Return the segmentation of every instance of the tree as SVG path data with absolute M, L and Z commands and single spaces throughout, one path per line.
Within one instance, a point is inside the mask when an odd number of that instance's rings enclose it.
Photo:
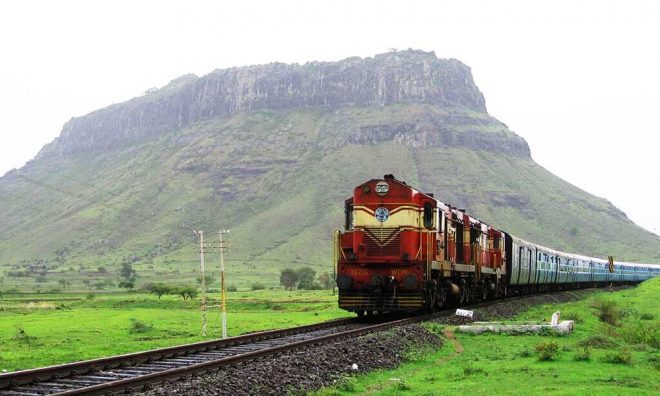
M 332 278 L 327 272 L 324 272 L 319 275 L 318 280 L 321 285 L 324 289 L 330 289 L 332 288 L 334 284 L 334 280 Z
M 83 279 L 82 282 L 91 292 L 93 286 L 90 279 Z
M 96 280 L 96 281 L 93 286 L 94 286 L 95 289 L 100 290 L 104 290 L 108 285 L 106 280 Z
M 135 283 L 137 276 L 136 272 L 128 261 L 125 261 L 122 265 L 119 275 L 119 284 L 118 282 L 119 287 L 127 289 L 134 289 Z
M 177 289 L 176 288 L 176 293 L 181 296 L 184 300 L 191 299 L 191 300 L 195 298 L 196 297 L 198 293 L 196 288 L 192 286 L 184 286 Z
M 293 290 L 298 282 L 298 274 L 292 268 L 286 268 L 281 271 L 280 284 L 285 287 L 285 290 Z
M 72 284 L 66 279 L 60 279 L 59 278 L 58 283 L 62 288 L 64 290 L 65 290 Z
M 161 299 L 162 295 L 167 294 L 172 292 L 173 288 L 173 287 L 164 283 L 154 283 L 156 284 L 152 284 L 148 285 L 146 289 L 157 296 L 159 300 Z
M 211 285 L 216 281 L 216 278 L 211 274 L 206 273 L 204 279 L 205 277 L 205 284 L 207 288 Z M 200 284 L 201 286 L 202 281 L 202 277 L 201 275 L 196 278 L 196 279 L 199 285 Z
M 296 271 L 298 278 L 298 289 L 312 289 L 314 285 L 314 281 L 316 273 L 312 268 L 307 266 L 301 268 Z

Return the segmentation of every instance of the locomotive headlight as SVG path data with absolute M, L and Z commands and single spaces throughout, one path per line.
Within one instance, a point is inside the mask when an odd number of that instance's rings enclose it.
M 339 274 L 336 279 L 337 285 L 339 289 L 349 289 L 352 283 L 352 279 L 350 276 L 343 274 Z
M 382 181 L 376 184 L 375 189 L 376 193 L 381 196 L 386 194 L 389 190 L 389 186 L 386 182 Z
M 418 281 L 417 277 L 413 274 L 409 274 L 404 277 L 403 282 L 403 287 L 407 289 L 416 289 L 417 287 Z

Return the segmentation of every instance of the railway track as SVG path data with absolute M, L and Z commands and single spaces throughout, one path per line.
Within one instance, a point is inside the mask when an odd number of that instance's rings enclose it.
M 73 395 L 95 395 L 112 393 L 128 389 L 139 389 L 150 384 L 161 383 L 165 381 L 269 355 L 273 355 L 297 348 L 316 345 L 346 337 L 353 337 L 379 330 L 433 319 L 438 317 L 450 315 L 454 312 L 454 307 L 436 313 L 403 318 L 384 316 L 368 322 L 360 321 L 355 318 L 343 319 L 286 329 L 260 332 L 219 340 L 208 341 L 60 365 L 0 374 L 0 396 Z M 536 295 L 532 294 L 470 304 L 469 308 L 477 308 L 504 302 L 512 302 Z M 551 292 L 546 294 L 559 294 L 563 292 Z
M 231 338 L 184 345 L 47 367 L 0 374 L 0 396 L 73 395 L 93 395 L 111 393 L 131 388 L 137 388 L 175 378 L 232 364 L 305 346 L 318 344 L 345 337 L 351 337 L 386 328 L 419 321 L 426 317 L 415 317 L 400 319 L 384 319 L 378 322 L 361 322 L 353 318 L 333 321 L 281 330 L 277 330 L 248 334 Z

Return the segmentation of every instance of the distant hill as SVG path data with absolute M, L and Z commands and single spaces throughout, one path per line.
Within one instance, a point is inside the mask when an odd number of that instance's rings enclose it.
M 458 60 L 437 58 L 433 53 L 409 50 L 332 62 L 312 62 L 301 65 L 272 64 L 217 70 L 203 77 L 182 76 L 161 89 L 66 122 L 59 137 L 43 148 L 34 160 L 0 178 L 0 264 L 7 270 L 38 267 L 57 272 L 118 266 L 123 260 L 135 263 L 143 282 L 159 276 L 179 279 L 191 277 L 197 258 L 194 230 L 204 229 L 211 238 L 219 228 L 231 228 L 230 272 L 234 281 L 244 285 L 255 279 L 276 285 L 281 267 L 311 265 L 318 271 L 331 270 L 331 228 L 342 225 L 343 202 L 357 183 L 389 173 L 500 228 L 527 239 L 567 251 L 632 260 L 660 261 L 660 237 L 638 227 L 608 201 L 594 196 L 558 178 L 531 160 L 528 144 L 487 113 L 483 95 L 475 85 L 469 68 Z

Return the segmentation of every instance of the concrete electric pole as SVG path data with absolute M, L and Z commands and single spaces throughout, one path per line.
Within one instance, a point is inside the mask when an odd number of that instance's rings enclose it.
M 224 271 L 225 267 L 224 262 L 224 253 L 229 250 L 225 243 L 225 242 L 229 242 L 222 239 L 225 234 L 229 234 L 230 230 L 219 230 L 219 245 L 220 261 L 221 283 L 221 304 L 222 326 L 222 338 L 227 338 L 227 325 L 226 302 L 225 273 Z

